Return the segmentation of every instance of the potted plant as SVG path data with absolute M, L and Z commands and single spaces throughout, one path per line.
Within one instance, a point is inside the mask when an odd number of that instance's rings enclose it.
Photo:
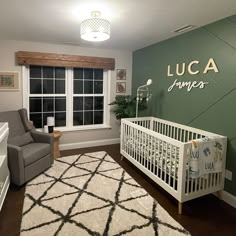
M 115 115 L 116 119 L 119 120 L 123 118 L 130 118 L 135 117 L 136 113 L 136 97 L 132 97 L 131 95 L 118 95 L 114 98 L 116 99 L 111 103 L 108 105 L 113 105 L 112 111 Z M 145 98 L 140 101 L 139 102 L 139 111 L 143 110 L 147 108 L 147 103 Z

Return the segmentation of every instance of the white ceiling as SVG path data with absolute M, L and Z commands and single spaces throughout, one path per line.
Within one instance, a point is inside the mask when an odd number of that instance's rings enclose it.
M 114 49 L 135 50 L 177 35 L 174 30 L 188 24 L 199 27 L 236 13 L 236 0 L 0 0 L 0 38 L 5 39 L 23 40 L 53 43 L 74 44 L 87 47 L 110 48 Z M 103 17 L 111 22 L 111 38 L 107 41 L 103 42 L 91 43 L 80 39 L 80 22 L 89 17 L 92 10 L 97 10 L 101 11 Z

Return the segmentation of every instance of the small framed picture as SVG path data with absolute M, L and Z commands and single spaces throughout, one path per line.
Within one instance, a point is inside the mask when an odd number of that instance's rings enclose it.
M 116 92 L 119 93 L 125 93 L 126 91 L 126 82 L 117 82 L 116 85 Z
M 18 91 L 19 89 L 19 73 L 17 72 L 0 72 L 0 90 L 3 91 Z
M 126 69 L 117 69 L 117 75 L 116 76 L 117 80 L 126 80 Z

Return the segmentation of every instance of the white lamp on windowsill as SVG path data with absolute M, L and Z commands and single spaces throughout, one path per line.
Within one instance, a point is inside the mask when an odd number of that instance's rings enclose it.
M 55 125 L 55 121 L 54 117 L 47 117 L 47 120 L 48 132 L 51 133 L 53 132 L 53 129 Z

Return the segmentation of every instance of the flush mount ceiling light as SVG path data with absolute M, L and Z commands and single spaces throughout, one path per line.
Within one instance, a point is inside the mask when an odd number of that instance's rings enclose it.
M 89 41 L 93 41 L 97 42 L 100 41 L 104 41 L 110 38 L 110 22 L 104 19 L 100 18 L 101 14 L 99 11 L 92 11 L 91 14 L 92 18 L 84 20 L 81 24 L 80 33 L 82 39 Z

